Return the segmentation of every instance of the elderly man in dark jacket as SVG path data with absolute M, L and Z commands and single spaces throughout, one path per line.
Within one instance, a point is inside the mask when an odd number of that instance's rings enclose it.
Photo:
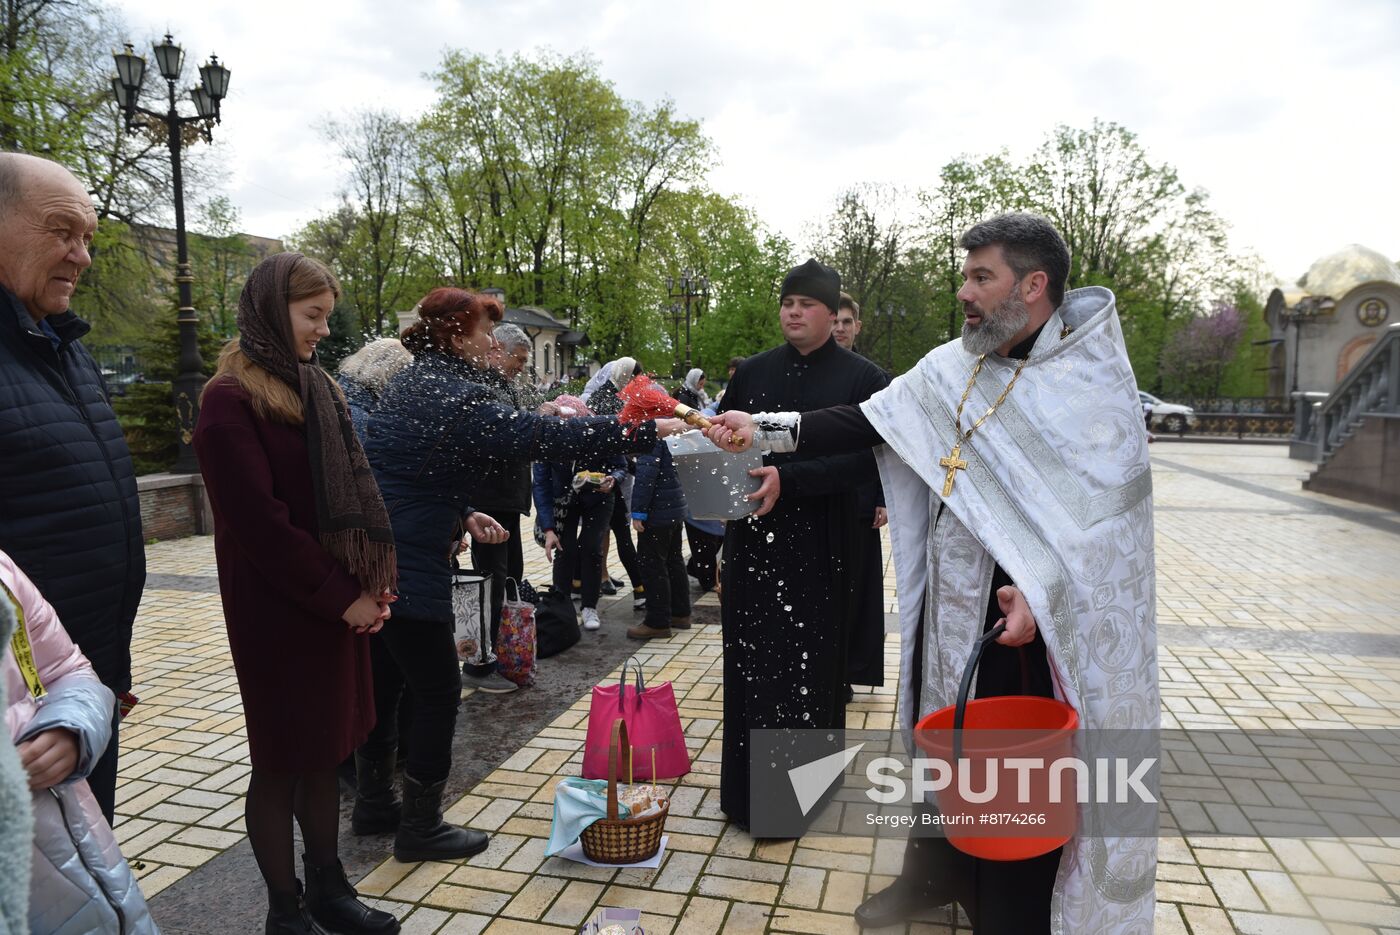
M 8 553 L 53 604 L 68 633 L 90 660 L 100 681 L 118 695 L 131 688 L 130 641 L 145 578 L 140 511 L 133 465 L 96 362 L 79 341 L 90 327 L 68 309 L 80 273 L 92 263 L 88 250 L 97 220 L 84 186 L 63 167 L 38 157 L 0 153 L 0 549 Z M 113 820 L 118 747 L 115 724 L 109 746 L 89 776 L 89 784 L 109 822 Z
M 523 576 L 523 552 L 520 533 L 522 516 L 529 513 L 531 500 L 531 470 L 529 460 L 502 461 L 500 467 L 479 481 L 472 506 L 497 520 L 509 535 L 505 542 L 472 542 L 472 560 L 477 570 L 491 575 L 491 640 L 498 639 L 507 577 L 518 583 Z M 481 374 L 487 386 L 502 404 L 518 410 L 524 408 L 517 379 L 528 363 L 532 349 L 529 339 L 520 328 L 511 324 L 499 324 L 492 331 L 498 345 L 489 358 L 490 367 Z M 476 664 L 464 663 L 464 684 L 484 692 L 500 694 L 517 690 L 518 686 L 497 672 L 494 662 Z

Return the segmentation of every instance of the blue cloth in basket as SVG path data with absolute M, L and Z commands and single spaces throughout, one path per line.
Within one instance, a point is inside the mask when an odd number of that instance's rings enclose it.
M 545 856 L 552 856 L 564 850 L 578 840 L 585 829 L 599 819 L 607 817 L 607 781 L 569 777 L 560 782 L 556 788 L 551 833 Z M 628 805 L 618 802 L 618 818 L 627 818 L 630 813 Z

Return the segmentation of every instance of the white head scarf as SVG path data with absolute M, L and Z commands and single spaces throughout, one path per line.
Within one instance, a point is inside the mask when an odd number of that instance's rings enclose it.
M 605 364 L 594 374 L 589 378 L 581 395 L 581 399 L 586 403 L 594 392 L 608 380 L 611 370 L 613 364 L 610 362 Z
M 623 357 L 609 365 L 608 371 L 610 379 L 614 386 L 620 390 L 630 382 L 637 367 L 637 363 L 633 357 Z

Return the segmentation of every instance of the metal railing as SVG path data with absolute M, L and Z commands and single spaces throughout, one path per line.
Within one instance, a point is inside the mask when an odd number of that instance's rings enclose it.
M 1248 414 L 1293 415 L 1293 410 L 1290 400 L 1284 396 L 1264 396 L 1260 397 L 1198 397 L 1174 398 L 1170 402 L 1190 407 L 1197 413 L 1205 413 L 1218 415 L 1229 414 Z
M 1323 464 L 1351 434 L 1368 413 L 1400 413 L 1400 322 L 1389 326 L 1367 353 L 1312 413 L 1310 438 L 1315 442 L 1318 461 Z

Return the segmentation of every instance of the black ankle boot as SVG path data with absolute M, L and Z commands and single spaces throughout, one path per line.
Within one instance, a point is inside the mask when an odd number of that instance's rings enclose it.
M 406 774 L 404 778 L 404 796 L 402 814 L 394 844 L 394 857 L 401 862 L 441 860 L 469 857 L 485 850 L 490 840 L 484 832 L 447 825 L 442 820 L 441 803 L 446 780 L 429 785 L 424 785 Z
M 360 902 L 356 892 L 349 882 L 339 859 L 329 866 L 316 866 L 303 854 L 304 866 L 307 878 L 305 906 L 313 920 L 325 929 L 338 935 L 393 935 L 400 931 L 400 923 L 389 913 L 374 909 Z
M 920 912 L 952 902 L 952 896 L 917 886 L 900 876 L 883 890 L 870 896 L 854 911 L 854 920 L 860 928 L 880 928 L 905 922 Z
M 352 815 L 352 830 L 357 836 L 393 831 L 399 826 L 401 807 L 394 794 L 393 785 L 395 758 L 392 753 L 387 757 L 369 758 L 356 751 L 355 758 L 357 778 L 356 797 Z
M 302 884 L 298 879 L 295 894 L 269 893 L 269 910 L 265 924 L 264 935 L 327 935 L 326 931 L 313 921 L 307 912 L 302 897 Z

